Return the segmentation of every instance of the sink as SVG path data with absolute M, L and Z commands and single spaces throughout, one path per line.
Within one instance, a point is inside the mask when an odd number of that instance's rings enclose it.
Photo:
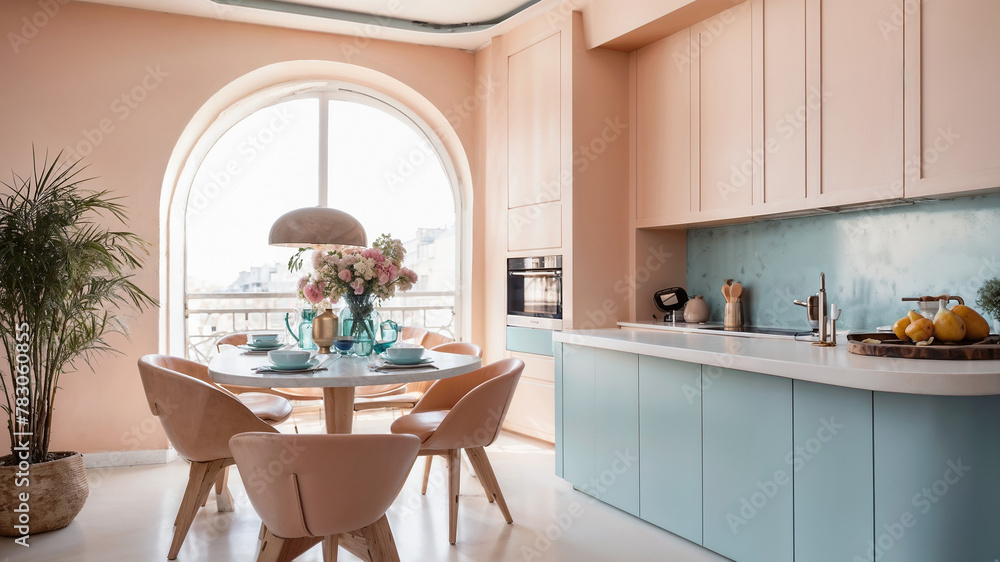
M 736 334 L 754 334 L 776 336 L 782 336 L 792 338 L 799 336 L 811 335 L 813 331 L 807 328 L 798 330 L 794 329 L 759 327 L 744 327 L 737 329 L 726 329 L 722 326 L 707 326 L 696 328 L 700 331 L 726 332 Z

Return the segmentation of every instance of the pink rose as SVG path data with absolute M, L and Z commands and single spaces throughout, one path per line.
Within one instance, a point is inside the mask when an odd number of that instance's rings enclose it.
M 339 273 L 338 272 L 338 277 L 343 281 L 349 283 L 351 280 L 351 272 L 347 269 L 341 269 Z
M 323 295 L 321 289 L 313 283 L 308 283 L 303 289 L 303 293 L 307 300 L 313 304 L 317 304 L 323 300 Z
M 356 295 L 360 295 L 364 293 L 364 281 L 361 279 L 357 279 L 350 285 L 354 290 Z
M 388 274 L 384 273 L 379 276 L 379 283 L 383 285 L 388 285 L 390 282 L 390 277 Z
M 297 289 L 298 291 L 302 291 L 308 282 L 309 279 L 308 276 L 302 276 L 298 281 L 297 285 Z

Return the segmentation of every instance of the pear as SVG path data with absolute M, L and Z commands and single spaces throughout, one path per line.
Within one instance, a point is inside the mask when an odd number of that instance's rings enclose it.
M 931 320 L 921 316 L 919 319 L 910 323 L 905 330 L 905 334 L 911 339 L 916 342 L 926 341 L 935 335 L 935 329 L 934 324 Z
M 950 310 L 964 321 L 966 329 L 965 340 L 978 341 L 988 337 L 990 332 L 990 326 L 986 319 L 973 309 L 964 305 L 956 305 Z
M 892 329 L 893 333 L 897 336 L 898 339 L 905 342 L 910 341 L 910 337 L 906 335 L 905 331 L 912 321 L 909 316 L 905 316 L 898 320 L 893 324 Z
M 966 334 L 966 328 L 965 323 L 962 318 L 947 308 L 947 301 L 941 300 L 939 305 L 939 309 L 933 320 L 934 330 L 934 336 L 938 339 L 945 342 L 958 342 L 965 338 Z
M 912 321 L 910 322 L 914 322 L 922 318 L 924 318 L 925 317 L 918 312 L 914 310 L 910 310 L 907 314 L 907 317 Z

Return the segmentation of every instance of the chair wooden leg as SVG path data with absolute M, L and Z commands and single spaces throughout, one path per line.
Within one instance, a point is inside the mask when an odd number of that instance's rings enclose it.
M 427 455 L 425 461 L 425 465 L 422 483 L 421 494 L 426 495 L 429 479 L 429 477 L 432 465 L 433 455 Z
M 218 512 L 233 512 L 235 509 L 233 497 L 228 487 L 229 466 L 225 466 L 221 471 L 216 480 L 215 486 L 215 490 Z
M 449 540 L 450 544 L 456 544 L 457 534 L 458 506 L 460 491 L 461 466 L 460 449 L 448 450 L 447 457 L 447 461 L 449 477 Z
M 289 539 L 281 538 L 274 535 L 268 531 L 265 536 L 262 542 L 258 553 L 257 562 L 290 562 L 315 545 L 322 539 L 314 537 L 305 537 Z
M 398 551 L 386 516 L 384 515 L 374 523 L 361 529 L 360 532 L 365 539 L 370 557 L 373 562 L 399 562 Z
M 258 537 L 258 541 L 262 541 L 264 538 L 266 534 L 267 530 L 266 526 L 262 521 L 260 528 Z
M 488 497 L 495 499 L 497 505 L 500 509 L 507 523 L 512 523 L 512 519 L 498 482 L 484 449 L 481 447 L 465 449 L 469 458 L 478 473 L 479 479 L 486 491 Z
M 322 550 L 323 548 L 323 562 L 337 562 L 339 542 L 339 535 L 330 535 L 325 537 L 324 536 Z
M 222 469 L 227 466 L 226 459 L 207 462 L 192 462 L 190 468 L 189 479 L 174 523 L 175 527 L 172 542 L 168 554 L 168 559 L 172 561 L 176 558 L 196 514 L 198 510 L 211 490 L 217 476 Z

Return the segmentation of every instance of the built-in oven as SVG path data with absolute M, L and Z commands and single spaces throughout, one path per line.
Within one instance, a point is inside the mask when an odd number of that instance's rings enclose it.
M 555 330 L 562 330 L 562 255 L 522 258 L 508 258 L 507 279 L 507 326 L 519 326 Z

